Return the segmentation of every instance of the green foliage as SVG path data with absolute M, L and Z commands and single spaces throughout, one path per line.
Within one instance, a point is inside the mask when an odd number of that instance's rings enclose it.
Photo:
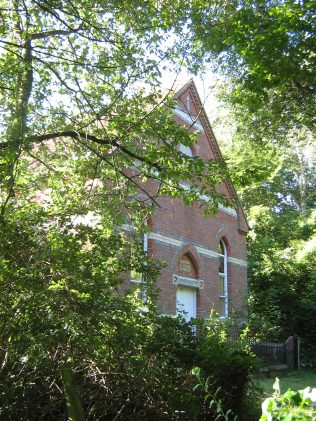
M 250 307 L 250 324 L 252 332 L 261 340 L 276 341 L 283 341 L 289 336 L 295 334 L 300 337 L 302 348 L 302 363 L 307 364 L 315 364 L 314 355 L 316 340 L 316 333 L 312 321 L 315 316 L 315 269 L 316 265 L 315 256 L 314 236 L 309 234 L 313 232 L 313 227 L 308 223 L 298 225 L 287 232 L 283 229 L 283 236 L 278 238 L 270 236 L 272 231 L 282 229 L 282 225 L 278 226 L 279 221 L 275 218 L 270 220 L 270 226 L 265 219 L 261 221 L 257 215 L 256 224 L 256 238 L 251 238 L 250 247 L 250 275 L 249 279 L 250 291 L 249 303 Z M 306 235 L 305 240 L 289 239 L 293 237 L 302 237 Z M 271 238 L 276 238 L 272 247 Z
M 225 110 L 230 109 L 230 118 L 236 128 L 230 143 L 224 138 L 225 153 L 233 180 L 247 214 L 251 229 L 248 239 L 249 287 L 249 314 L 250 330 L 259 340 L 274 341 L 284 341 L 288 335 L 296 334 L 301 338 L 303 362 L 315 365 L 316 338 L 313 321 L 315 317 L 315 214 L 313 210 L 315 206 L 315 68 L 315 3 L 310 1 L 238 1 L 228 2 L 216 2 L 206 10 L 202 1 L 196 13 L 196 42 L 206 52 L 211 50 L 211 58 L 225 74 L 220 94 Z M 207 21 L 208 31 L 203 30 Z
M 64 390 L 61 373 L 65 366 L 72 370 L 72 383 L 69 400 L 75 386 L 82 403 L 85 419 L 96 419 L 102 417 L 109 419 L 171 419 L 181 415 L 181 419 L 206 419 L 214 413 L 214 408 L 204 401 L 205 395 L 194 389 L 195 380 L 191 374 L 192 367 L 199 364 L 203 376 L 209 377 L 210 390 L 220 389 L 217 396 L 226 412 L 231 404 L 238 414 L 246 417 L 244 392 L 251 376 L 253 361 L 247 354 L 229 351 L 229 347 L 218 334 L 221 328 L 199 331 L 197 335 L 192 335 L 192 324 L 175 319 L 160 316 L 151 311 L 141 312 L 127 298 L 111 297 L 101 306 L 101 301 L 95 308 L 92 302 L 86 303 L 74 296 L 68 306 L 61 307 L 61 300 L 57 295 L 65 295 L 64 290 L 56 290 L 55 295 L 56 305 L 54 309 L 48 299 L 50 294 L 42 292 L 47 311 L 39 308 L 39 301 L 34 301 L 30 295 L 22 310 L 17 302 L 16 311 L 20 311 L 20 319 L 28 317 L 29 330 L 14 328 L 18 335 L 14 335 L 6 319 L 7 333 L 12 335 L 3 348 L 7 357 L 2 361 L 1 392 L 0 399 L 1 417 L 7 419 L 65 419 L 66 411 Z M 37 317 L 37 311 L 41 311 L 41 326 Z M 58 321 L 63 328 L 55 327 Z M 238 378 L 238 386 L 232 385 Z
M 222 407 L 222 403 L 221 399 L 218 399 L 217 396 L 220 390 L 221 389 L 217 389 L 213 394 L 209 389 L 209 377 L 205 382 L 201 379 L 200 368 L 194 367 L 192 370 L 192 374 L 196 377 L 197 383 L 194 389 L 202 388 L 203 392 L 205 395 L 204 401 L 208 403 L 210 409 L 216 408 L 216 418 L 214 418 L 215 421 L 223 419 L 226 421 L 232 420 L 235 421 L 237 420 L 237 416 L 233 417 L 232 411 L 229 408 L 225 413 Z
M 138 240 L 122 234 L 121 225 L 127 219 L 141 227 L 159 194 L 180 197 L 188 204 L 201 198 L 201 194 L 210 196 L 206 210 L 214 210 L 223 199 L 216 194 L 215 186 L 228 176 L 223 164 L 186 157 L 178 151 L 179 144 L 191 145 L 196 138 L 173 121 L 171 95 L 164 96 L 159 90 L 160 66 L 178 70 L 179 62 L 197 72 L 207 50 L 232 77 L 231 101 L 239 120 L 239 132 L 244 138 L 265 140 L 256 148 L 244 141 L 234 149 L 239 153 L 244 152 L 232 174 L 242 188 L 248 211 L 259 203 L 265 206 L 253 209 L 255 230 L 251 239 L 250 274 L 252 327 L 260 324 L 260 334 L 266 337 L 280 337 L 290 328 L 295 331 L 304 324 L 305 344 L 315 346 L 315 332 L 310 329 L 310 317 L 315 311 L 312 241 L 312 223 L 307 221 L 313 202 L 313 174 L 293 145 L 299 141 L 308 146 L 313 139 L 315 108 L 315 56 L 313 2 L 232 2 L 178 1 L 173 4 L 151 1 L 140 4 L 134 1 L 58 2 L 11 1 L 1 0 L 1 9 L 0 162 L 1 245 L 0 252 L 1 417 L 7 419 L 62 419 L 66 412 L 60 370 L 66 364 L 74 371 L 86 417 L 169 419 L 178 411 L 184 411 L 193 420 L 200 408 L 206 418 L 211 409 L 192 394 L 192 364 L 201 368 L 202 375 L 209 379 L 211 390 L 219 390 L 222 407 L 241 415 L 252 363 L 246 354 L 230 352 L 220 332 L 210 323 L 201 337 L 192 337 L 191 326 L 168 319 L 160 319 L 153 310 L 156 290 L 149 285 L 154 284 L 159 268 L 142 253 Z M 148 313 L 140 311 L 132 293 L 121 296 L 122 274 L 131 271 L 145 272 L 148 288 Z M 276 149 L 275 139 L 285 140 L 292 148 Z M 298 305 L 295 314 L 288 313 L 288 304 L 294 301 Z M 184 179 L 192 182 L 189 190 L 180 185 Z
M 253 128 L 242 126 L 242 119 L 238 123 L 242 129 L 237 131 L 232 140 L 234 147 L 225 149 L 232 177 L 245 208 L 251 229 L 248 239 L 249 320 L 251 333 L 260 340 L 282 342 L 290 335 L 296 334 L 301 339 L 302 351 L 302 363 L 307 364 L 314 364 L 316 338 L 312 320 L 315 316 L 315 211 L 315 172 L 313 160 L 315 149 L 311 138 L 305 130 L 291 131 L 281 144 L 269 133 L 256 142 L 252 136 Z
M 262 405 L 262 414 L 260 421 L 278 420 L 301 421 L 312 421 L 316 419 L 316 408 L 315 404 L 316 400 L 316 389 L 312 389 L 309 387 L 303 390 L 293 391 L 289 389 L 283 394 L 280 393 L 279 380 L 277 377 L 273 387 L 275 391 L 272 397 L 266 399 Z
M 252 137 L 259 140 L 267 136 L 282 139 L 291 129 L 305 128 L 315 136 L 315 83 L 316 79 L 315 68 L 315 5 L 313 1 L 298 2 L 291 0 L 283 1 L 279 0 L 273 1 L 260 0 L 252 1 L 237 0 L 230 2 L 216 1 L 210 6 L 205 0 L 193 5 L 195 12 L 192 25 L 195 32 L 196 45 L 214 60 L 218 69 L 227 74 L 228 78 L 229 102 L 233 103 L 239 116 L 239 120 L 247 127 L 252 129 Z
M 143 4 L 115 1 L 96 1 L 92 5 L 84 1 L 73 3 L 63 1 L 44 4 L 18 0 L 13 2 L 1 0 L 2 38 L 0 48 L 2 83 L 0 87 L 1 158 L 0 197 L 0 215 L 3 219 L 10 202 L 16 200 L 17 183 L 24 174 L 26 160 L 32 168 L 40 163 L 50 173 L 73 187 L 78 180 L 62 178 L 66 163 L 81 168 L 90 161 L 89 175 L 92 180 L 102 175 L 114 189 L 123 206 L 138 188 L 144 196 L 134 201 L 144 205 L 155 203 L 157 194 L 183 198 L 187 204 L 208 194 L 212 199 L 206 200 L 209 209 L 215 211 L 219 198 L 214 185 L 228 177 L 223 164 L 185 157 L 178 149 L 180 142 L 189 145 L 195 141 L 195 135 L 175 124 L 171 110 L 174 105 L 173 92 L 163 94 L 160 89 L 161 63 L 167 68 L 177 68 L 179 62 L 197 67 L 201 60 L 191 47 L 189 31 L 187 37 L 182 36 L 191 11 L 187 2 L 180 0 L 172 8 L 150 1 Z M 181 180 L 191 180 L 192 187 L 188 190 L 181 187 Z M 143 183 L 151 179 L 159 181 L 153 187 Z M 60 191 L 59 184 L 55 184 L 51 189 Z M 196 187 L 202 188 L 200 195 Z M 80 206 L 79 196 L 76 205 Z
M 179 144 L 191 145 L 196 137 L 174 122 L 172 91 L 164 96 L 159 88 L 161 62 L 165 68 L 178 68 L 179 60 L 197 71 L 202 57 L 191 42 L 192 36 L 188 27 L 193 10 L 188 2 L 180 0 L 172 5 L 151 1 L 141 4 L 129 1 L 59 2 L 8 1 L 1 0 L 1 42 L 0 49 L 2 81 L 0 85 L 1 160 L 0 195 L 0 299 L 1 370 L 0 417 L 6 419 L 66 419 L 66 407 L 61 372 L 66 366 L 72 371 L 85 419 L 170 419 L 183 410 L 188 419 L 209 415 L 209 409 L 200 404 L 200 396 L 194 395 L 191 368 L 197 364 L 221 387 L 223 402 L 239 404 L 242 399 L 230 383 L 235 370 L 243 373 L 238 382 L 244 392 L 252 367 L 246 358 L 231 354 L 215 331 L 209 330 L 198 336 L 192 335 L 192 326 L 176 320 L 162 319 L 155 312 L 155 282 L 160 265 L 151 261 L 141 249 L 139 238 L 148 215 L 159 196 L 181 197 L 187 205 L 200 198 L 200 206 L 214 212 L 222 199 L 216 192 L 216 185 L 225 181 L 227 174 L 224 164 L 185 156 L 178 150 Z M 144 273 L 147 291 L 147 304 L 141 308 L 132 291 L 125 293 L 122 282 L 131 270 Z M 74 409 L 79 401 L 66 386 L 69 408 Z M 139 229 L 133 234 L 124 234 L 122 224 L 127 221 Z M 183 189 L 184 180 L 191 180 L 191 189 Z

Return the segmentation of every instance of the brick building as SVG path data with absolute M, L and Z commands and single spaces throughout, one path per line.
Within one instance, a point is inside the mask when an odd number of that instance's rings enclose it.
M 160 206 L 151 217 L 150 226 L 150 232 L 145 237 L 145 247 L 151 257 L 165 261 L 168 265 L 162 270 L 158 280 L 159 296 L 158 304 L 159 310 L 162 314 L 171 315 L 184 311 L 184 315 L 188 320 L 192 317 L 208 317 L 212 308 L 223 317 L 230 315 L 233 310 L 246 314 L 247 275 L 246 252 L 246 235 L 248 231 L 248 225 L 241 206 L 238 200 L 236 209 L 220 207 L 217 214 L 206 219 L 203 215 L 197 204 L 189 207 L 183 204 L 181 200 L 163 197 L 158 200 Z M 193 81 L 189 81 L 176 95 L 179 104 L 174 110 L 174 117 L 176 122 L 198 132 L 197 142 L 192 147 L 182 146 L 181 151 L 190 156 L 198 155 L 203 159 L 222 159 L 221 153 Z M 223 185 L 217 188 L 228 198 L 236 200 L 236 193 L 230 179 Z

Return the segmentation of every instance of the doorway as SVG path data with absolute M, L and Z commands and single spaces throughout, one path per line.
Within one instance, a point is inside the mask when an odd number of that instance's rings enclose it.
M 191 319 L 196 317 L 196 290 L 193 288 L 179 286 L 177 289 L 176 301 L 176 305 L 177 315 L 180 315 L 184 317 L 186 321 L 190 321 Z

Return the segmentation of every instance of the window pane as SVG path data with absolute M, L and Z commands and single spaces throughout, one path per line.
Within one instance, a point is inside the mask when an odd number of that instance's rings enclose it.
M 192 149 L 188 146 L 181 144 L 179 146 L 179 151 L 183 153 L 185 155 L 191 157 L 193 157 Z
M 219 302 L 219 312 L 221 317 L 227 317 L 226 310 L 225 306 L 226 307 L 225 303 L 227 302 L 227 268 L 225 264 L 225 259 L 226 261 L 227 255 L 225 245 L 223 241 L 221 240 L 218 245 L 218 255 L 219 271 L 218 280 Z
M 225 317 L 226 316 L 225 311 L 225 298 L 221 297 L 220 296 L 219 303 L 219 313 L 221 317 Z
M 218 246 L 218 253 L 224 255 L 225 255 L 225 249 L 222 241 L 221 240 Z
M 225 283 L 224 276 L 219 275 L 218 281 L 219 285 L 219 294 L 220 296 L 224 296 L 225 294 Z
M 224 265 L 224 256 L 219 256 L 218 260 L 219 262 L 219 271 L 220 273 L 224 273 L 225 268 Z

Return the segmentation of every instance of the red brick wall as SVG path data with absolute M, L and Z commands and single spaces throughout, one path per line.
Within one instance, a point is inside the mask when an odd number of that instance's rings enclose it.
M 158 202 L 159 206 L 150 219 L 150 227 L 153 233 L 149 234 L 148 249 L 149 255 L 166 263 L 158 280 L 158 287 L 160 291 L 158 306 L 161 313 L 175 315 L 176 311 L 176 295 L 177 287 L 173 282 L 173 274 L 203 280 L 205 289 L 197 289 L 197 316 L 208 317 L 212 308 L 219 312 L 218 259 L 216 254 L 220 240 L 225 241 L 228 257 L 228 297 L 230 314 L 235 310 L 246 314 L 247 275 L 246 266 L 246 246 L 245 231 L 247 231 L 247 223 L 240 207 L 235 215 L 219 210 L 217 214 L 205 219 L 197 204 L 185 206 L 180 199 L 160 198 Z M 192 147 L 193 154 L 198 155 L 203 159 L 221 159 L 220 151 L 199 100 L 195 87 L 189 86 L 178 97 L 180 106 L 184 112 L 187 104 L 186 97 L 190 94 L 190 114 L 194 120 L 198 117 L 198 122 L 203 125 L 203 131 L 199 133 L 197 141 Z M 227 181 L 225 185 L 218 186 L 218 190 L 228 198 L 233 198 L 235 194 L 231 182 Z M 181 270 L 179 264 L 181 258 L 191 262 L 191 268 L 189 272 Z M 193 125 L 188 124 L 175 114 L 175 120 L 178 124 L 185 125 L 191 132 L 195 130 Z M 151 182 L 150 187 L 155 189 Z
M 219 312 L 218 260 L 216 254 L 220 240 L 225 241 L 228 257 L 227 271 L 228 275 L 228 291 L 229 313 L 235 310 L 246 314 L 247 274 L 246 265 L 246 243 L 245 232 L 240 232 L 240 227 L 248 227 L 240 208 L 235 215 L 219 210 L 217 214 L 205 220 L 197 204 L 185 206 L 179 199 L 161 198 L 157 209 L 151 219 L 151 228 L 153 232 L 180 242 L 176 244 L 170 244 L 154 239 L 149 241 L 149 251 L 152 257 L 165 261 L 166 265 L 158 281 L 160 292 L 158 307 L 162 313 L 171 314 L 176 314 L 176 294 L 177 286 L 173 284 L 173 274 L 195 278 L 204 280 L 204 289 L 197 290 L 197 316 L 208 317 L 212 308 Z M 213 159 L 220 159 L 220 151 L 201 105 L 194 86 L 192 84 L 178 96 L 180 108 L 190 114 L 193 121 L 197 120 L 204 130 L 197 136 L 197 141 L 192 147 L 193 153 L 206 160 Z M 188 253 L 194 264 L 194 272 L 190 275 L 182 273 L 179 267 L 179 259 Z M 228 198 L 234 197 L 232 184 L 228 183 L 218 186 L 218 190 Z M 175 115 L 175 120 L 178 124 L 185 125 L 191 131 L 195 131 L 194 126 L 184 122 L 179 116 Z M 190 96 L 190 110 L 187 109 L 187 95 Z M 205 249 L 209 252 L 213 256 L 205 255 Z M 199 248 L 204 249 L 203 254 Z M 236 260 L 229 261 L 231 257 Z
M 184 205 L 177 199 L 161 198 L 159 202 L 162 207 L 157 209 L 152 218 L 152 228 L 153 232 L 181 242 L 181 245 L 173 245 L 154 239 L 149 240 L 149 252 L 152 257 L 166 262 L 166 267 L 162 271 L 158 281 L 158 286 L 160 293 L 158 305 L 161 312 L 168 314 L 176 314 L 176 292 L 177 286 L 173 284 L 173 274 L 195 278 L 204 280 L 204 289 L 199 289 L 197 293 L 197 316 L 208 317 L 212 307 L 219 312 L 218 271 L 218 258 L 210 257 L 198 252 L 197 246 L 216 253 L 220 239 L 224 239 L 227 249 L 228 256 L 242 261 L 246 261 L 246 251 L 245 236 L 238 231 L 238 224 L 237 217 L 220 211 L 212 217 L 205 219 L 196 204 L 190 207 Z M 244 314 L 246 311 L 246 304 L 247 278 L 246 267 L 228 261 L 228 283 L 229 313 L 233 310 L 241 310 Z M 186 273 L 180 270 L 179 263 L 181 256 L 189 255 L 195 266 L 194 273 Z

